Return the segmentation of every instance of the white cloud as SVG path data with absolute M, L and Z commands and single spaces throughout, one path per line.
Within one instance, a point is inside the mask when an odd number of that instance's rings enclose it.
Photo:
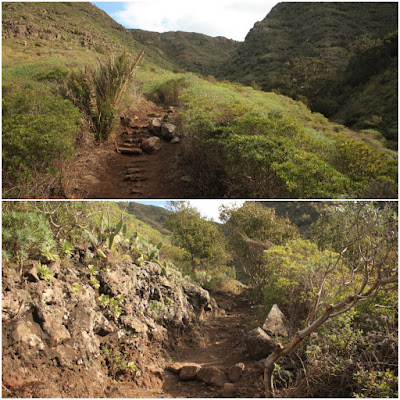
M 196 2 L 180 0 L 138 0 L 124 4 L 123 10 L 113 13 L 112 17 L 127 28 L 136 28 L 159 32 L 174 31 L 181 30 L 181 31 L 202 33 L 211 36 L 223 36 L 237 40 L 243 40 L 250 29 L 254 26 L 255 22 L 262 20 L 277 2 L 270 0 L 253 0 L 249 1 L 239 0 L 232 3 L 232 0 L 204 0 Z
M 221 222 L 219 219 L 219 207 L 222 205 L 226 205 L 231 206 L 235 205 L 240 206 L 244 203 L 245 200 L 190 200 L 190 204 L 194 207 L 200 212 L 202 216 L 208 219 L 212 219 L 217 222 Z

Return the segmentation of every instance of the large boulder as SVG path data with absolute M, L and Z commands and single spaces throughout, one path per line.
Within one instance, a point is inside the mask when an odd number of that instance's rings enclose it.
M 154 119 L 150 121 L 149 127 L 149 131 L 155 135 L 160 135 L 161 133 L 162 120 L 159 118 L 154 118 Z
M 144 152 L 148 153 L 152 153 L 161 149 L 162 145 L 160 138 L 156 136 L 153 136 L 143 141 L 142 145 L 141 143 L 141 148 Z
M 162 125 L 161 130 L 161 134 L 163 139 L 169 141 L 170 141 L 175 137 L 176 127 L 176 126 L 170 123 L 166 123 Z
M 201 366 L 197 364 L 188 364 L 181 367 L 179 375 L 180 380 L 186 381 L 195 379 L 197 375 L 201 368 Z
M 290 323 L 288 321 L 277 305 L 278 304 L 274 304 L 264 323 L 263 328 L 267 333 L 273 336 L 280 336 L 287 337 L 290 335 L 291 329 Z
M 202 367 L 198 373 L 197 374 L 198 379 L 209 385 L 213 385 L 221 387 L 223 387 L 226 382 L 227 382 L 226 375 L 222 370 L 216 367 Z
M 274 350 L 276 346 L 271 336 L 270 336 L 264 331 L 260 328 L 256 328 L 249 332 L 246 338 L 245 337 L 245 342 L 246 348 L 250 356 L 256 359 L 260 359 L 268 357 Z

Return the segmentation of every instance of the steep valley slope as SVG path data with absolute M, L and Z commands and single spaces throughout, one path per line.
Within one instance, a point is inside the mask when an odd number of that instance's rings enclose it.
M 277 5 L 262 23 L 257 23 L 244 43 L 182 32 L 161 34 L 128 30 L 90 3 L 20 3 L 3 3 L 3 136 L 3 198 L 194 198 L 227 197 L 250 198 L 388 198 L 397 197 L 397 74 L 396 35 L 381 39 L 396 26 L 390 14 L 396 7 L 395 3 L 380 3 L 376 11 L 373 3 L 368 3 L 368 12 L 361 12 L 356 3 L 284 3 Z M 91 130 L 87 113 L 77 107 L 76 98 L 66 100 L 64 90 L 71 73 L 83 73 L 86 67 L 97 68 L 109 52 L 120 54 L 124 49 L 134 57 L 144 48 L 145 55 L 137 70 L 134 82 L 124 99 L 124 110 L 117 110 L 122 121 L 115 131 L 117 145 L 130 143 L 132 156 L 116 152 L 115 143 L 97 143 Z M 275 93 L 260 90 L 261 80 L 251 74 L 258 70 L 281 75 L 286 56 L 297 62 L 294 72 L 304 72 L 303 61 L 313 70 L 316 61 L 320 68 L 307 87 L 312 94 L 324 95 L 320 82 L 333 83 L 326 96 L 313 99 L 296 92 L 296 81 L 301 84 L 302 74 L 289 77 L 289 87 L 274 87 Z M 176 126 L 177 142 L 163 140 L 164 148 L 151 154 L 142 154 L 142 141 L 150 136 L 149 127 L 155 117 L 165 117 L 171 106 L 176 110 L 168 117 Z M 346 79 L 351 83 L 360 66 L 367 66 L 370 59 L 383 61 L 375 70 L 365 70 L 355 86 L 340 79 L 326 79 L 325 64 L 346 69 Z M 233 61 L 237 60 L 246 76 L 230 76 L 253 87 L 182 71 L 182 67 L 206 74 L 220 69 L 222 59 L 232 75 L 237 72 Z M 333 106 L 336 123 L 317 113 L 312 113 L 305 103 L 315 107 L 316 101 Z M 348 56 L 352 43 L 362 38 L 366 30 L 374 36 L 364 42 L 368 49 L 356 58 Z M 272 60 L 277 53 L 280 57 L 277 63 L 263 64 L 264 55 Z M 347 24 L 359 10 L 361 24 Z M 121 123 L 126 116 L 134 120 L 129 129 Z M 347 129 L 342 122 L 361 128 L 357 132 Z M 277 92 L 286 90 L 296 101 Z M 307 12 L 307 18 L 292 18 Z M 239 60 L 243 51 L 247 60 Z M 228 76 L 221 70 L 222 79 Z

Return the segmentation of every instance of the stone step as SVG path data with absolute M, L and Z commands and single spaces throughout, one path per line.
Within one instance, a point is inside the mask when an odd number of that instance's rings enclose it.
M 118 147 L 118 149 L 120 152 L 122 154 L 136 156 L 142 155 L 143 153 L 143 152 L 140 148 L 136 147 L 135 148 L 127 147 L 123 146 L 125 147 Z
M 144 173 L 146 170 L 144 168 L 130 167 L 128 168 L 127 169 L 127 175 L 140 174 Z
M 144 195 L 143 192 L 133 189 L 130 191 L 130 194 L 137 196 L 142 196 Z
M 124 141 L 124 144 L 137 144 L 142 142 L 142 139 L 140 138 L 129 138 Z
M 133 182 L 142 182 L 147 180 L 149 178 L 144 176 L 130 175 L 126 175 L 124 179 L 124 181 Z

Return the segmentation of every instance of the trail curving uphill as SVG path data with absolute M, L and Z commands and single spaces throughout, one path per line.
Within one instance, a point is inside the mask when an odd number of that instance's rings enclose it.
M 243 339 L 255 323 L 250 304 L 246 301 L 242 295 L 225 297 L 215 298 L 220 306 L 220 311 L 218 315 L 203 322 L 201 329 L 202 340 L 180 346 L 161 374 L 163 385 L 159 387 L 138 389 L 129 383 L 117 383 L 116 397 L 157 398 L 202 398 L 239 397 L 248 398 L 263 397 L 263 362 L 255 361 L 247 353 Z M 199 372 L 196 377 L 188 379 L 180 379 L 180 370 L 181 366 L 198 366 L 206 373 L 201 376 Z M 243 372 L 232 380 L 229 371 L 232 367 L 239 364 L 243 367 Z
M 171 166 L 181 144 L 162 140 L 162 145 L 161 149 L 152 153 L 140 152 L 140 143 L 153 135 L 149 130 L 149 122 L 156 117 L 163 118 L 169 122 L 175 118 L 175 111 L 167 113 L 165 109 L 143 99 L 136 110 L 130 109 L 125 113 L 124 118 L 116 133 L 116 142 L 105 144 L 99 147 L 93 146 L 87 148 L 81 145 L 82 151 L 76 155 L 76 160 L 68 170 L 63 181 L 64 192 L 67 198 L 106 199 L 167 198 L 184 198 L 179 177 L 174 176 L 171 170 Z M 136 153 L 128 149 L 136 149 L 137 155 L 128 153 Z M 124 125 L 124 120 L 132 123 Z

